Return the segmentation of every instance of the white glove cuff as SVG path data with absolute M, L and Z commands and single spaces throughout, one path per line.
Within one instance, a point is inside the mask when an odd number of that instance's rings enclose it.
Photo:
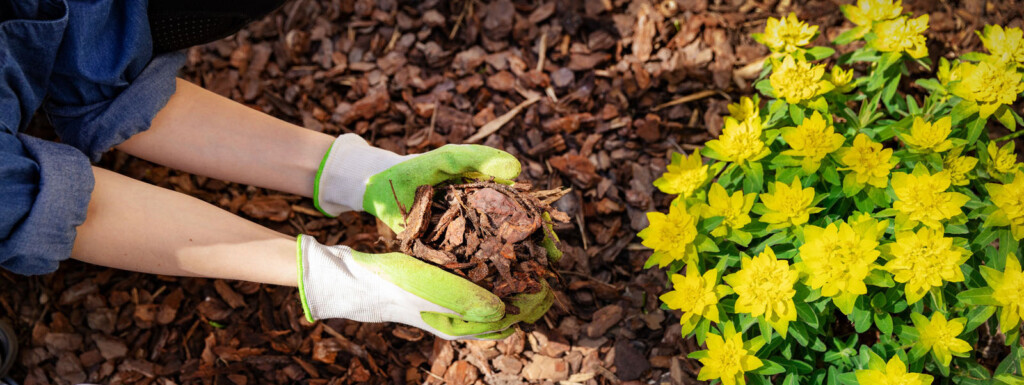
M 311 322 L 315 320 L 329 318 L 356 318 L 355 315 L 370 322 L 380 322 L 383 318 L 382 307 L 373 305 L 379 301 L 375 298 L 380 292 L 374 285 L 378 280 L 368 279 L 366 271 L 353 262 L 351 248 L 344 246 L 328 247 L 318 243 L 312 236 L 300 235 L 298 240 L 300 273 L 299 290 L 307 320 Z M 357 267 L 360 271 L 353 271 L 353 267 Z
M 362 138 L 355 134 L 346 134 L 338 137 L 325 155 L 319 168 L 314 188 L 314 202 L 319 210 L 330 218 L 346 211 L 363 211 L 363 199 L 369 178 L 409 158 L 370 145 Z

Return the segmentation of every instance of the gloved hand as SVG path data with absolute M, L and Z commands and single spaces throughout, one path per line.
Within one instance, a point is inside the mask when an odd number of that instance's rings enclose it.
M 297 241 L 299 272 L 299 289 L 306 318 L 311 322 L 317 319 L 344 318 L 362 322 L 396 322 L 420 328 L 446 339 L 502 339 L 516 331 L 509 326 L 521 321 L 533 323 L 546 312 L 553 302 L 553 294 L 546 284 L 541 292 L 534 294 L 521 294 L 511 302 L 520 309 L 520 315 L 505 314 L 505 305 L 498 297 L 465 279 L 410 256 L 401 253 L 371 254 L 362 253 L 345 246 L 324 246 L 310 236 L 300 235 Z
M 338 137 L 325 155 L 317 174 L 313 199 L 316 206 L 325 215 L 333 217 L 344 211 L 365 210 L 381 220 L 397 233 L 403 229 L 403 218 L 400 210 L 396 204 L 395 197 L 408 209 L 414 201 L 416 188 L 422 185 L 434 185 L 453 178 L 473 173 L 478 173 L 505 179 L 513 179 L 520 173 L 521 165 L 515 157 L 503 151 L 480 145 L 448 145 L 423 154 L 403 156 L 371 146 L 356 134 L 347 134 Z

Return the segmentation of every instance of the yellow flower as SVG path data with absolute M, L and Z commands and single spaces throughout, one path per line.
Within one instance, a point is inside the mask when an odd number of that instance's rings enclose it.
M 824 120 L 821 114 L 815 110 L 812 116 L 805 118 L 801 124 L 795 127 L 786 127 L 782 129 L 782 136 L 792 149 L 783 151 L 783 155 L 799 156 L 803 158 L 801 164 L 805 172 L 812 173 L 819 168 L 821 160 L 828 154 L 837 150 L 842 146 L 844 139 L 843 135 L 835 133 L 833 126 Z
M 893 204 L 893 208 L 898 211 L 897 220 L 897 226 L 906 223 L 912 227 L 916 222 L 920 222 L 927 226 L 938 229 L 942 228 L 941 221 L 954 217 L 962 213 L 961 209 L 969 200 L 969 196 L 956 192 L 946 192 L 952 183 L 949 171 L 942 171 L 935 174 L 930 174 L 922 167 L 917 167 L 912 174 L 900 173 L 894 173 L 892 179 L 892 186 L 898 200 Z
M 709 218 L 720 216 L 724 218 L 721 226 L 719 226 L 712 231 L 711 235 L 718 237 L 725 236 L 729 230 L 738 230 L 752 221 L 749 214 L 756 197 L 756 193 L 751 193 L 745 194 L 741 191 L 737 191 L 730 195 L 719 183 L 713 183 L 708 194 L 708 205 L 703 209 L 702 216 Z
M 782 99 L 791 104 L 797 104 L 809 100 L 826 93 L 835 88 L 833 84 L 823 78 L 825 74 L 825 64 L 814 65 L 801 59 L 795 59 L 791 56 L 786 56 L 781 62 L 772 58 L 773 73 L 769 76 L 769 81 L 777 98 Z
M 774 192 L 760 194 L 760 199 L 768 210 L 760 219 L 763 223 L 776 224 L 778 228 L 792 226 L 799 226 L 808 222 L 810 214 L 820 212 L 823 208 L 811 207 L 814 203 L 815 191 L 812 187 L 803 188 L 799 178 L 795 178 L 791 185 L 776 181 L 774 185 Z
M 918 59 L 928 56 L 926 44 L 926 39 L 922 34 L 928 27 L 929 18 L 927 14 L 914 19 L 903 17 L 893 20 L 884 21 L 874 24 L 872 30 L 877 37 L 871 42 L 871 46 L 881 52 L 905 52 L 913 58 Z
M 940 61 L 937 73 L 937 78 L 943 86 L 948 86 L 952 82 L 962 80 L 962 74 L 960 61 L 956 61 L 952 64 L 944 58 L 940 58 Z
M 795 14 L 791 12 L 786 18 L 778 19 L 771 17 L 767 20 L 766 28 L 763 34 L 753 34 L 754 39 L 765 45 L 773 52 L 786 54 L 791 53 L 808 44 L 816 35 L 818 30 L 818 26 L 809 25 L 802 21 L 798 20 Z
M 697 255 L 695 246 L 693 242 L 697 235 L 696 220 L 688 211 L 682 200 L 675 200 L 671 206 L 667 215 L 659 212 L 650 212 L 646 214 L 650 223 L 648 227 L 642 230 L 637 235 L 643 239 L 643 245 L 654 250 L 652 260 L 657 261 L 660 267 L 664 267 L 675 261 L 680 260 L 690 263 L 696 261 Z
M 763 316 L 766 321 L 783 337 L 787 335 L 788 323 L 796 320 L 797 316 L 793 299 L 795 292 L 794 285 L 799 277 L 798 273 L 790 267 L 786 260 L 778 260 L 770 247 L 754 258 L 744 257 L 741 263 L 741 269 L 723 278 L 729 284 L 738 296 L 734 309 L 736 313 L 748 313 L 755 317 Z
M 1019 325 L 1020 321 L 1024 316 L 1024 276 L 1020 263 L 1015 254 L 1009 253 L 1006 259 L 1006 263 L 1003 273 L 984 265 L 980 269 L 983 277 L 993 290 L 992 298 L 999 304 L 999 316 L 1000 328 L 1003 333 L 1008 333 Z
M 859 26 L 869 25 L 876 21 L 881 21 L 893 19 L 899 16 L 902 12 L 901 1 L 883 0 L 858 0 L 856 6 L 850 5 L 841 5 L 841 10 L 850 21 Z
M 854 72 L 852 68 L 848 70 L 844 70 L 837 65 L 832 67 L 828 80 L 833 84 L 840 93 L 845 93 L 853 89 L 854 84 L 852 83 Z
M 751 118 L 759 117 L 759 109 L 756 102 L 749 97 L 743 96 L 738 103 L 734 103 L 728 104 L 727 108 L 731 116 L 738 121 L 745 121 Z
M 953 150 L 944 157 L 943 162 L 943 169 L 950 172 L 951 181 L 954 186 L 966 186 L 969 182 L 969 174 L 978 163 L 978 159 L 970 156 L 959 156 L 963 148 L 959 148 Z
M 953 238 L 943 237 L 943 230 L 935 230 L 925 227 L 916 232 L 904 231 L 896 233 L 896 242 L 888 245 L 892 259 L 883 267 L 888 271 L 893 274 L 895 282 L 906 283 L 905 293 L 909 305 L 921 299 L 930 288 L 943 286 L 943 281 L 954 282 L 962 282 L 964 277 L 960 267 L 969 257 L 969 251 L 953 244 Z
M 1020 169 L 1015 152 L 1015 145 L 1014 141 L 1009 141 L 1002 147 L 998 146 L 995 141 L 990 141 L 987 147 L 987 153 L 989 160 L 986 169 L 989 174 L 998 179 L 1000 179 L 1005 176 Z
M 694 152 L 688 158 L 686 155 L 673 152 L 671 156 L 671 162 L 667 167 L 667 171 L 659 178 L 653 182 L 653 185 L 666 194 L 679 194 L 685 198 L 690 196 L 704 183 L 708 176 L 708 165 L 703 165 L 701 157 L 698 153 Z
M 760 118 L 754 117 L 741 121 L 726 116 L 725 125 L 720 138 L 706 142 L 706 147 L 715 152 L 707 155 L 719 160 L 729 161 L 741 164 L 745 162 L 753 162 L 761 159 L 768 155 L 770 151 L 761 139 L 762 131 Z
M 1024 64 L 1024 32 L 1019 28 L 1004 28 L 999 25 L 985 25 L 983 32 L 976 32 L 981 39 L 984 46 L 996 60 L 998 62 L 1015 62 L 1020 64 Z
M 686 266 L 686 275 L 672 274 L 671 279 L 674 290 L 664 294 L 659 298 L 671 309 L 677 309 L 683 312 L 680 322 L 683 326 L 682 334 L 687 335 L 694 329 L 702 317 L 714 322 L 719 322 L 719 313 L 717 305 L 720 299 L 728 293 L 726 285 L 717 285 L 718 281 L 717 270 L 712 269 L 701 275 L 694 264 Z
M 895 165 L 892 161 L 893 149 L 883 148 L 882 144 L 874 142 L 865 134 L 858 134 L 855 138 L 852 146 L 839 149 L 837 153 L 838 160 L 844 166 L 841 171 L 850 171 L 854 181 L 860 185 L 867 184 L 880 188 L 885 188 L 888 183 L 888 178 L 890 171 Z
M 984 61 L 975 64 L 968 62 L 963 62 L 959 64 L 962 80 L 950 86 L 953 94 L 978 105 L 980 118 L 987 118 L 996 112 L 1000 107 L 1014 103 L 1019 93 L 1024 92 L 1024 83 L 1022 83 L 1022 74 L 1017 71 L 1015 65 L 1009 63 L 1003 64 L 994 64 Z
M 1024 238 L 1024 172 L 1017 170 L 1011 183 L 1005 184 L 996 184 L 992 183 L 986 184 L 987 191 L 989 192 L 991 199 L 997 210 L 991 214 L 985 224 L 985 226 L 1010 226 L 1012 236 L 1017 240 Z
M 933 377 L 929 375 L 917 373 L 908 373 L 907 368 L 898 355 L 894 355 L 883 368 L 874 369 L 856 370 L 855 374 L 858 384 L 883 385 L 929 385 L 933 382 Z
M 723 336 L 712 333 L 707 334 L 707 350 L 698 352 L 703 354 L 699 360 L 703 366 L 698 375 L 698 381 L 705 381 L 715 379 L 720 379 L 723 385 L 745 384 L 744 373 L 755 370 L 763 366 L 762 361 L 752 354 L 757 350 L 742 341 L 742 334 L 737 332 L 730 322 L 725 328 Z
M 841 222 L 833 222 L 823 229 L 816 226 L 804 226 L 805 243 L 798 249 L 801 260 L 799 266 L 806 274 L 806 284 L 813 289 L 821 289 L 821 295 L 832 298 L 837 307 L 845 314 L 850 314 L 857 297 L 866 293 L 867 289 L 864 281 L 871 271 L 880 267 L 874 263 L 881 253 L 877 250 L 879 233 L 878 222 L 869 218 L 858 222 L 854 226 Z
M 938 153 L 946 151 L 952 148 L 952 141 L 948 138 L 951 133 L 951 117 L 947 116 L 940 119 L 933 123 L 929 123 L 922 118 L 918 116 L 914 120 L 910 133 L 901 136 L 906 145 L 917 152 L 934 152 Z
M 960 357 L 967 357 L 966 352 L 972 350 L 972 346 L 965 341 L 957 338 L 965 328 L 965 318 L 958 318 L 947 321 L 946 317 L 941 313 L 935 312 L 930 320 L 921 314 L 915 312 L 910 315 L 920 338 L 913 348 L 919 350 L 921 354 L 931 351 L 938 362 L 943 366 L 948 367 L 953 355 Z

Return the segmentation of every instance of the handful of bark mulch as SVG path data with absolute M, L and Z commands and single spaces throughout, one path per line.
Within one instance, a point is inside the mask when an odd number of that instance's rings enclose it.
M 552 228 L 552 221 L 569 222 L 569 216 L 550 205 L 571 190 L 563 188 L 551 190 L 533 191 L 531 184 L 520 182 L 510 185 L 489 181 L 437 186 L 424 185 L 417 188 L 413 205 L 405 214 L 405 228 L 397 237 L 400 251 L 429 262 L 468 279 L 506 301 L 507 314 L 518 314 L 519 309 L 507 302 L 512 295 L 523 293 L 536 293 L 542 290 L 542 280 L 556 276 L 549 267 L 549 256 L 556 261 L 561 255 L 558 246 L 558 239 Z

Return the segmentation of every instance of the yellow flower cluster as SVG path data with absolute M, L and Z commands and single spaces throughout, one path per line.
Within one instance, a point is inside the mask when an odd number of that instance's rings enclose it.
M 1000 312 L 999 316 L 1000 328 L 1002 332 L 1007 333 L 1018 326 L 1024 315 L 1024 273 L 1015 254 L 1011 253 L 1006 259 L 1006 265 L 1002 273 L 987 266 L 981 266 L 982 276 L 993 290 L 992 298 L 998 303 Z
M 941 287 L 944 281 L 949 282 L 962 282 L 964 277 L 960 267 L 969 257 L 969 251 L 953 244 L 953 239 L 944 236 L 942 230 L 935 230 L 925 227 L 916 232 L 904 231 L 896 233 L 896 242 L 886 245 L 892 258 L 889 262 L 885 264 L 884 268 L 894 275 L 893 279 L 897 282 L 906 283 L 905 292 L 908 303 L 913 304 L 919 300 L 933 287 Z
M 746 257 L 742 259 L 742 267 L 738 272 L 728 275 L 723 278 L 732 288 L 738 296 L 735 306 L 735 313 L 748 313 L 754 317 L 762 316 L 783 338 L 787 335 L 788 323 L 796 320 L 797 316 L 793 299 L 795 292 L 794 285 L 799 277 L 796 271 L 790 268 L 789 263 L 785 260 L 778 260 L 770 247 L 754 258 Z
M 708 141 L 705 145 L 708 149 L 712 149 L 718 156 L 711 156 L 721 160 L 738 163 L 753 162 L 761 159 L 770 154 L 770 151 L 762 140 L 761 118 L 753 117 L 740 121 L 729 116 L 725 120 L 725 126 L 718 139 Z
M 871 42 L 871 46 L 881 52 L 904 52 L 917 60 L 928 56 L 926 40 L 922 33 L 927 30 L 929 18 L 927 14 L 914 19 L 904 17 L 875 23 L 872 28 L 872 32 L 877 36 Z
M 667 167 L 667 171 L 659 178 L 653 182 L 654 186 L 666 194 L 678 194 L 685 198 L 690 196 L 705 183 L 708 177 L 708 166 L 704 165 L 699 154 L 693 153 L 688 158 L 685 154 L 673 153 L 671 157 L 671 162 Z
M 792 56 L 787 56 L 780 61 L 772 59 L 773 72 L 768 79 L 777 98 L 782 99 L 791 104 L 798 104 L 810 100 L 828 92 L 836 87 L 824 78 L 825 72 L 825 65 L 815 65 L 802 59 L 797 59 Z
M 871 219 L 869 215 L 853 220 L 853 225 L 841 222 L 834 222 L 823 228 L 808 225 L 804 229 L 805 243 L 799 249 L 802 262 L 797 266 L 806 276 L 806 284 L 813 289 L 820 289 L 823 296 L 831 297 L 838 308 L 846 315 L 852 312 L 856 298 L 868 292 L 864 281 L 873 269 L 881 268 L 875 262 L 881 253 L 877 250 L 880 238 L 889 223 Z
M 949 87 L 950 91 L 957 96 L 978 105 L 980 116 L 986 118 L 996 113 L 999 108 L 1011 104 L 1016 101 L 1017 95 L 1024 92 L 1024 84 L 1021 73 L 1016 70 L 1017 66 L 1012 63 L 991 63 L 984 60 L 976 64 L 968 62 L 961 62 L 958 67 L 962 79 Z
M 809 25 L 802 21 L 798 20 L 795 14 L 791 12 L 787 17 L 780 19 L 770 17 L 767 21 L 764 33 L 760 34 L 754 34 L 754 39 L 768 47 L 773 52 L 785 54 L 789 54 L 794 52 L 810 43 L 813 38 L 817 35 L 818 26 Z
M 692 262 L 696 260 L 697 256 L 696 248 L 693 242 L 697 235 L 696 220 L 687 210 L 684 203 L 678 200 L 671 206 L 668 215 L 658 212 L 648 212 L 647 217 L 650 225 L 637 234 L 643 239 L 643 245 L 654 250 L 653 259 L 658 262 L 659 267 L 664 267 L 675 261 L 681 261 Z
M 952 133 L 951 122 L 951 117 L 946 116 L 933 123 L 927 122 L 920 117 L 915 117 L 914 121 L 909 134 L 902 137 L 903 140 L 909 148 L 918 152 L 933 152 L 940 153 L 949 150 L 953 145 L 948 136 Z
M 782 136 L 792 149 L 781 153 L 787 155 L 802 157 L 802 167 L 805 172 L 810 173 L 816 172 L 822 160 L 827 155 L 839 149 L 844 141 L 843 135 L 835 133 L 834 129 L 830 123 L 825 121 L 821 114 L 815 111 L 811 117 L 805 118 L 803 122 L 795 127 L 787 127 L 782 129 Z
M 912 227 L 919 222 L 929 227 L 941 229 L 943 220 L 962 214 L 961 208 L 969 201 L 969 196 L 956 192 L 947 192 L 952 183 L 949 171 L 942 171 L 932 175 L 924 167 L 917 167 L 912 174 L 900 173 L 894 173 L 892 179 L 892 187 L 898 200 L 893 204 L 893 208 L 900 213 L 896 217 L 897 227 Z
M 866 184 L 880 188 L 885 188 L 888 184 L 888 179 L 890 171 L 895 165 L 896 158 L 893 158 L 893 149 L 883 148 L 882 144 L 874 142 L 864 134 L 857 134 L 851 147 L 840 148 L 837 152 L 838 161 L 844 166 L 838 170 L 851 172 L 844 184 L 851 184 L 862 185 Z
M 1024 65 L 1024 32 L 1019 28 L 1004 28 L 998 25 L 986 25 L 982 32 L 978 33 L 984 46 L 997 63 L 1015 63 Z
M 856 6 L 850 5 L 842 5 L 841 10 L 850 21 L 859 26 L 869 26 L 878 21 L 890 20 L 899 17 L 902 12 L 901 1 L 883 0 L 858 0 Z

